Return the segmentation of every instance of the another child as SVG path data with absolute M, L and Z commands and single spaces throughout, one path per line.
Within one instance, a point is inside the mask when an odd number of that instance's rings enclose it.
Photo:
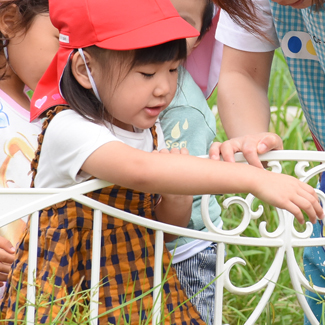
M 30 165 L 37 147 L 37 137 L 41 130 L 41 123 L 38 119 L 29 124 L 29 111 L 30 101 L 24 90 L 25 86 L 33 89 L 53 58 L 59 46 L 58 37 L 58 32 L 51 23 L 48 12 L 48 1 L 40 0 L 35 1 L 25 0 L 17 1 L 1 1 L 0 6 L 0 34 L 2 41 L 0 47 L 0 158 L 0 187 L 30 187 L 31 179 Z M 14 260 L 14 248 L 26 225 L 24 221 L 20 220 L 0 229 L 0 245 L 0 281 L 5 281 L 10 269 L 10 265 Z
M 152 218 L 165 222 L 172 218 L 185 227 L 189 220 L 192 201 L 188 196 L 209 193 L 227 193 L 250 192 L 264 201 L 292 212 L 300 223 L 304 221 L 300 208 L 304 209 L 312 222 L 316 222 L 316 216 L 323 219 L 323 212 L 313 188 L 292 177 L 273 173 L 243 164 L 232 164 L 185 155 L 156 153 L 154 149 L 163 147 L 163 138 L 157 117 L 170 103 L 176 91 L 179 64 L 186 56 L 186 38 L 198 36 L 198 31 L 181 19 L 168 0 L 119 0 L 50 0 L 50 14 L 53 25 L 60 30 L 60 49 L 37 87 L 32 101 L 31 116 L 38 116 L 55 100 L 63 102 L 59 97 L 61 92 L 66 101 L 65 105 L 53 107 L 47 114 L 33 167 L 34 187 L 68 187 L 95 177 L 117 184 L 86 195 L 102 202 L 147 218 Z M 39 245 L 36 284 L 50 295 L 55 304 L 38 309 L 37 322 L 43 324 L 58 313 L 60 300 L 79 283 L 82 290 L 89 289 L 91 264 L 92 210 L 69 200 L 40 211 Z M 102 285 L 99 289 L 99 312 L 105 312 L 153 287 L 154 232 L 106 215 L 102 227 L 101 273 Z M 29 235 L 27 228 L 17 251 L 7 290 L 1 305 L 2 319 L 24 318 L 26 293 L 26 275 Z M 163 293 L 165 323 L 180 324 L 204 324 L 195 308 L 188 301 L 178 308 L 186 299 L 172 267 L 166 277 L 169 281 L 162 287 Z M 148 317 L 147 311 L 153 306 L 152 295 L 147 296 L 124 309 L 123 315 L 130 324 L 137 324 Z M 122 311 L 115 311 L 99 319 L 100 324 L 117 323 Z M 170 262 L 170 254 L 165 250 L 163 262 L 165 273 Z M 22 277 L 19 298 L 16 291 Z M 149 193 L 162 194 L 161 202 L 157 201 L 157 195 Z
M 172 102 L 159 116 L 166 143 L 167 149 L 172 150 L 186 148 L 192 156 L 208 155 L 210 147 L 216 136 L 216 122 L 215 117 L 210 109 L 202 92 L 186 69 L 180 66 L 180 74 L 177 92 Z M 216 276 L 216 244 L 212 242 L 183 237 L 170 241 L 165 237 L 167 247 L 173 256 L 173 264 L 181 284 L 202 316 L 203 320 L 209 324 L 213 324 L 214 315 L 215 283 L 210 284 Z M 182 17 L 200 32 L 199 36 L 187 40 L 188 56 L 199 45 L 203 37 L 211 26 L 214 12 L 214 3 L 209 0 L 171 0 L 172 3 Z M 191 219 L 187 228 L 203 231 L 207 231 L 201 217 L 201 196 L 194 196 L 193 201 Z M 220 217 L 221 210 L 215 197 L 211 195 L 209 209 L 210 217 L 215 226 L 222 228 L 222 221 Z M 197 292 L 206 287 L 201 293 Z

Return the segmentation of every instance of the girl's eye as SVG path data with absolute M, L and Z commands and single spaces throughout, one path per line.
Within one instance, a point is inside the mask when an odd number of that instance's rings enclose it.
M 150 78 L 154 76 L 156 74 L 154 73 L 150 74 L 142 72 L 140 73 L 146 78 Z
M 178 72 L 178 68 L 174 68 L 176 69 L 170 69 L 170 71 L 171 73 Z

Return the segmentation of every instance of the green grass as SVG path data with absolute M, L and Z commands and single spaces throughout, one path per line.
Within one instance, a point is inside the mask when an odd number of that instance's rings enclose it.
M 316 150 L 302 112 L 294 85 L 282 54 L 277 50 L 274 58 L 268 96 L 271 106 L 278 108 L 271 113 L 271 120 L 270 131 L 277 133 L 283 138 L 284 149 L 299 150 Z M 256 324 L 278 324 L 303 324 L 303 312 L 291 287 L 288 269 L 285 260 L 284 261 L 278 282 L 268 307 L 263 313 Z M 263 277 L 273 261 L 276 252 L 275 248 L 227 245 L 227 259 L 237 256 L 246 261 L 246 266 L 235 265 L 230 274 L 230 278 L 234 284 L 240 287 L 251 286 Z M 238 296 L 231 294 L 225 290 L 224 295 L 224 310 L 223 314 L 224 322 L 232 325 L 245 323 L 262 296 L 262 292 L 246 296 Z M 269 231 L 276 228 L 278 221 L 277 215 L 274 208 L 264 204 L 264 215 L 258 220 L 252 221 L 243 235 L 251 237 L 259 236 L 258 227 L 261 221 L 267 221 Z M 241 211 L 239 207 L 232 206 L 227 210 L 223 210 L 222 215 L 225 229 L 231 229 L 237 226 L 241 220 Z M 223 142 L 227 139 L 220 120 L 217 115 L 217 141 Z M 285 173 L 293 175 L 294 163 L 287 162 L 283 165 Z M 297 260 L 302 269 L 303 249 L 296 249 L 295 254 Z M 288 106 L 294 106 L 298 108 L 294 115 L 288 120 Z M 215 92 L 214 97 L 209 100 L 210 107 L 215 103 L 217 94 Z M 220 204 L 228 196 L 218 197 Z M 304 227 L 296 223 L 296 228 L 301 231 Z M 318 179 L 313 179 L 310 184 L 315 186 Z
M 272 65 L 271 76 L 269 84 L 269 92 L 268 90 L 270 105 L 279 107 L 284 106 L 300 106 L 299 100 L 297 95 L 296 90 L 289 71 L 285 60 L 281 51 L 279 49 L 275 51 L 273 63 Z
M 23 312 L 27 307 L 31 306 L 35 308 L 35 319 L 37 320 L 40 308 L 44 313 L 44 308 L 50 307 L 49 318 L 46 324 L 53 325 L 90 325 L 92 320 L 96 320 L 103 317 L 103 321 L 111 312 L 119 311 L 120 313 L 116 323 L 122 325 L 134 324 L 134 319 L 127 320 L 125 312 L 132 315 L 132 304 L 135 302 L 142 304 L 143 299 L 147 296 L 152 294 L 155 289 L 159 289 L 161 299 L 162 313 L 158 325 L 171 324 L 170 317 L 176 310 L 189 301 L 191 297 L 181 303 L 167 314 L 163 314 L 164 307 L 167 299 L 163 288 L 169 279 L 167 278 L 171 264 L 171 262 L 167 268 L 164 276 L 160 284 L 136 297 L 132 297 L 135 291 L 135 287 L 132 288 L 131 296 L 126 302 L 124 298 L 122 304 L 116 307 L 99 314 L 98 317 L 91 318 L 90 306 L 89 303 L 91 300 L 91 289 L 80 290 L 82 279 L 75 287 L 71 293 L 62 298 L 55 299 L 53 295 L 56 286 L 54 283 L 55 279 L 54 275 L 48 280 L 52 287 L 51 292 L 45 292 L 43 288 L 36 284 L 36 280 L 33 281 L 36 288 L 36 298 L 33 304 L 25 300 L 24 305 L 16 307 L 14 319 L 10 319 L 16 325 L 28 325 L 27 316 L 22 320 L 18 320 L 18 313 Z M 146 319 L 143 320 L 139 319 L 139 325 L 151 325 L 153 321 L 153 314 L 154 308 L 157 302 L 153 300 L 153 307 L 146 311 Z M 217 280 L 216 277 L 196 294 L 200 293 Z M 2 319 L 0 314 L 0 324 L 6 324 L 9 319 Z M 17 291 L 19 297 L 22 278 L 21 275 Z M 56 308 L 55 316 L 50 312 Z M 102 282 L 97 287 L 97 289 L 104 284 Z

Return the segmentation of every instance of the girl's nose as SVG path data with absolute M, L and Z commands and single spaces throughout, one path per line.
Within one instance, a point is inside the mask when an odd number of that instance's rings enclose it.
M 154 96 L 159 97 L 163 97 L 169 94 L 170 92 L 171 87 L 169 81 L 167 79 L 163 79 L 161 80 L 160 80 L 154 90 Z

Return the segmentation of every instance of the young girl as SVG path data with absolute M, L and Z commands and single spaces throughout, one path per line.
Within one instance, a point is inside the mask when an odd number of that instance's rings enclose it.
M 105 203 L 145 217 L 167 222 L 171 219 L 184 226 L 188 223 L 192 201 L 187 195 L 211 193 L 250 192 L 269 203 L 287 209 L 303 223 L 302 207 L 314 223 L 317 216 L 323 219 L 323 213 L 314 190 L 309 186 L 289 176 L 276 174 L 243 164 L 230 164 L 186 155 L 157 153 L 153 150 L 162 148 L 161 128 L 156 121 L 160 112 L 167 107 L 176 92 L 179 62 L 186 57 L 186 42 L 183 38 L 198 36 L 198 31 L 181 19 L 168 0 L 137 0 L 81 0 L 60 1 L 54 0 L 49 2 L 52 23 L 60 30 L 60 49 L 36 89 L 31 107 L 33 116 L 42 112 L 51 101 L 64 101 L 58 97 L 61 92 L 66 105 L 53 107 L 47 114 L 33 167 L 34 187 L 67 187 L 95 177 L 117 184 L 86 195 Z M 69 200 L 40 211 L 39 250 L 36 282 L 56 303 L 38 310 L 37 323 L 45 323 L 59 311 L 61 298 L 72 291 L 78 283 L 83 290 L 89 288 L 91 263 L 92 213 L 89 209 Z M 152 231 L 108 216 L 103 216 L 101 277 L 104 283 L 99 290 L 99 313 L 107 311 L 141 294 L 152 287 L 154 235 Z M 1 310 L 3 319 L 23 318 L 25 311 L 22 307 L 26 297 L 26 275 L 29 235 L 28 228 L 18 248 Z M 165 324 L 203 324 L 195 308 L 188 302 L 167 316 L 169 312 L 186 300 L 175 274 L 173 267 L 166 276 L 168 282 L 163 286 Z M 124 309 L 123 315 L 133 325 L 148 317 L 147 311 L 154 305 L 150 295 Z M 121 312 L 117 311 L 100 318 L 99 323 L 117 323 Z M 165 273 L 170 262 L 170 256 L 166 250 L 164 256 Z M 16 290 L 20 279 L 22 280 L 18 298 Z M 157 200 L 157 195 L 149 193 L 162 194 L 161 200 Z
M 0 168 L 0 187 L 29 187 L 31 181 L 30 164 L 37 146 L 37 136 L 41 131 L 41 124 L 39 120 L 29 123 L 29 109 L 30 101 L 24 90 L 26 85 L 31 89 L 35 89 L 37 83 L 53 58 L 59 46 L 58 37 L 58 32 L 50 22 L 48 11 L 48 1 L 41 0 L 35 1 L 25 0 L 17 1 L 3 1 L 0 5 L 0 33 L 2 41 L 0 45 Z M 25 222 L 20 220 L 0 229 L 0 234 L 6 237 L 0 237 L 0 281 L 5 281 L 14 257 L 14 249 L 12 245 L 16 245 L 25 227 Z

